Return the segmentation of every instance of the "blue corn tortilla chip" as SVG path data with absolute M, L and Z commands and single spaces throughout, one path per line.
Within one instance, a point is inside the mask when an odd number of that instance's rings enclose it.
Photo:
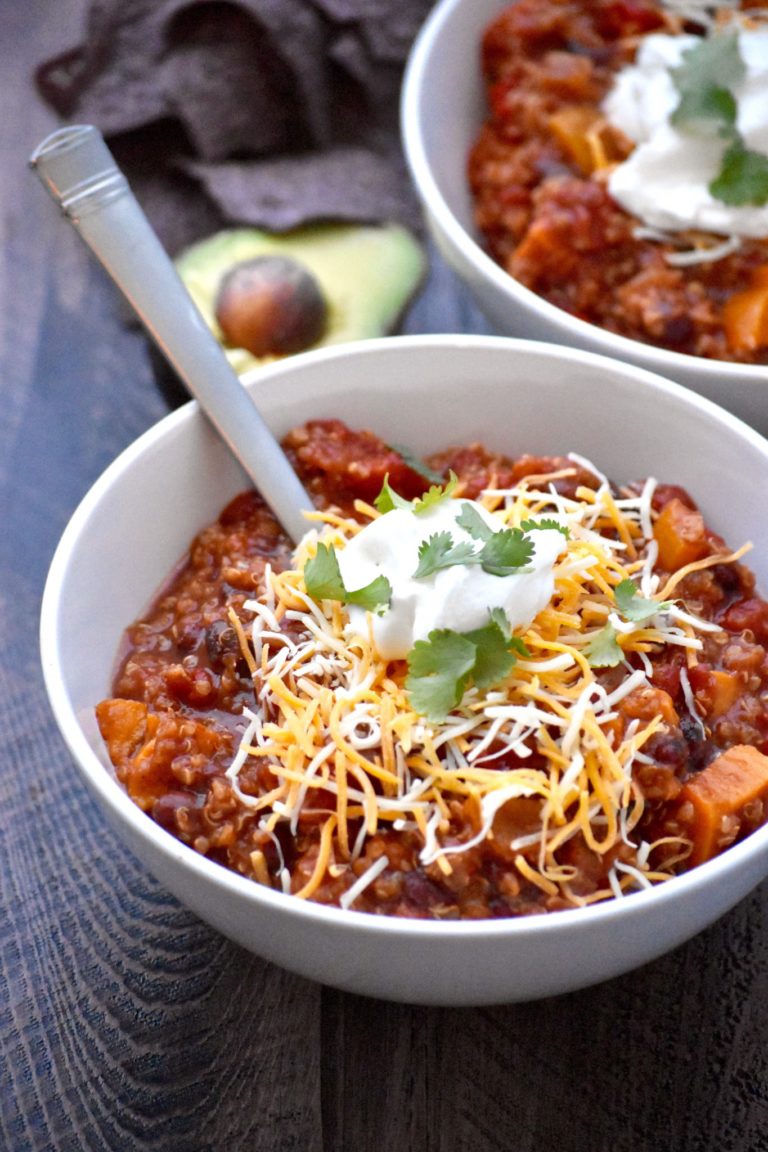
M 164 21 L 154 0 L 96 0 L 89 10 L 86 42 L 78 48 L 42 65 L 37 72 L 37 83 L 44 97 L 63 115 L 94 123 L 108 136 L 143 127 L 172 113 L 156 74 L 157 64 L 164 50 Z
M 172 254 L 224 221 L 284 230 L 319 219 L 392 220 L 418 226 L 420 216 L 400 152 L 397 104 L 404 60 L 416 33 L 432 4 L 429 0 L 167 0 L 91 0 L 85 43 L 42 64 L 35 77 L 39 92 L 64 118 L 96 124 L 108 139 L 158 233 Z
M 158 157 L 176 157 L 180 153 L 183 134 L 178 124 L 166 119 L 141 131 L 124 134 L 110 141 L 117 163 L 130 176 L 132 188 L 166 249 L 174 255 L 201 238 L 219 231 L 225 224 L 225 217 L 197 180 L 174 163 L 158 162 Z
M 329 87 L 324 52 L 316 50 L 326 42 L 320 17 L 301 0 L 242 0 L 239 5 L 206 4 L 180 9 L 165 30 L 169 47 L 161 64 L 162 79 L 169 99 L 190 135 L 195 152 L 201 159 L 213 161 L 240 154 L 257 154 L 301 147 L 323 147 L 331 137 L 329 110 L 322 93 Z
M 296 228 L 308 220 L 331 219 L 366 222 L 383 219 L 394 220 L 413 227 L 418 227 L 418 209 L 399 156 L 386 157 L 361 148 L 339 147 L 320 152 L 256 162 L 213 165 L 196 162 L 184 163 L 185 170 L 196 175 L 229 223 L 243 223 L 278 231 Z

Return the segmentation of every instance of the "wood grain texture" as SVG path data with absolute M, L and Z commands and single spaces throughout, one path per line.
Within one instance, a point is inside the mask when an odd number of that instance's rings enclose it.
M 256 1151 L 321 1149 L 319 1060 L 320 990 L 245 954 L 211 931 L 169 897 L 119 844 L 86 794 L 53 725 L 45 700 L 37 653 L 37 618 L 45 574 L 59 534 L 81 496 L 110 460 L 167 408 L 154 383 L 143 338 L 120 323 L 120 307 L 104 277 L 26 169 L 26 157 L 54 122 L 34 97 L 29 80 L 34 61 L 76 40 L 83 5 L 40 3 L 0 6 L 3 86 L 8 88 L 0 149 L 2 244 L 0 248 L 0 330 L 2 530 L 0 534 L 0 733 L 4 737 L 0 803 L 0 1146 L 9 1152 L 147 1148 L 170 1152 L 244 1147 Z
M 619 980 L 560 999 L 493 1009 L 451 1011 L 385 1004 L 319 988 L 245 954 L 180 907 L 119 844 L 82 787 L 47 710 L 37 655 L 37 616 L 47 566 L 64 523 L 94 478 L 121 449 L 166 410 L 141 337 L 123 326 L 117 301 L 72 231 L 64 226 L 26 169 L 26 156 L 54 122 L 33 94 L 28 78 L 35 61 L 77 40 L 85 0 L 9 0 L 0 6 L 0 47 L 4 113 L 0 121 L 0 824 L 0 1151 L 7 1152 L 158 1150 L 162 1152 L 559 1152 L 760 1152 L 768 1147 L 768 890 L 764 886 L 705 934 L 669 956 Z M 489 330 L 449 272 L 435 257 L 430 278 L 407 320 L 406 331 Z

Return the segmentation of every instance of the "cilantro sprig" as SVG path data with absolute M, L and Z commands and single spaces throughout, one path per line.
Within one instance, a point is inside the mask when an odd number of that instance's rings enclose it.
M 409 510 L 418 515 L 431 509 L 444 500 L 450 498 L 458 485 L 458 478 L 452 470 L 446 483 L 442 484 L 434 484 L 420 497 L 413 500 L 408 500 L 398 494 L 389 484 L 389 474 L 385 476 L 384 482 L 381 490 L 374 502 L 376 508 L 382 514 L 398 509 Z
M 463 541 L 456 544 L 448 530 L 434 534 L 420 544 L 418 552 L 418 565 L 414 573 L 414 578 L 425 578 L 442 569 L 448 568 L 452 566 L 473 563 L 475 559 L 474 552 L 474 545 L 469 541 Z
M 489 526 L 472 504 L 465 502 L 461 505 L 461 510 L 455 522 L 474 539 L 483 542 L 487 541 L 493 533 L 493 529 Z
M 307 593 L 315 600 L 336 600 L 346 604 L 353 604 L 370 611 L 375 611 L 388 606 L 392 596 L 392 587 L 388 579 L 382 574 L 360 589 L 350 590 L 345 587 L 334 546 L 319 543 L 317 549 L 316 555 L 308 560 L 304 569 L 304 577 Z
M 661 612 L 666 611 L 672 605 L 672 601 L 666 601 L 662 602 L 641 596 L 635 583 L 630 579 L 624 579 L 616 587 L 614 592 L 617 609 L 620 615 L 627 621 L 638 623 L 644 622 Z
M 529 536 L 520 528 L 500 530 L 489 537 L 478 554 L 478 561 L 487 573 L 501 577 L 513 574 L 523 568 L 533 556 L 534 545 Z
M 731 206 L 762 205 L 768 203 L 768 156 L 747 147 L 737 127 L 738 105 L 733 91 L 746 74 L 746 67 L 740 50 L 737 32 L 716 31 L 682 54 L 681 63 L 669 72 L 681 97 L 671 116 L 672 124 L 684 131 L 698 135 L 717 136 L 725 140 L 727 145 L 718 174 L 709 184 L 709 190 L 713 197 Z
M 746 67 L 741 55 L 737 34 L 733 32 L 720 32 L 704 38 L 682 54 L 681 63 L 669 72 L 681 97 L 671 117 L 671 122 L 676 126 L 706 134 L 722 135 L 736 127 L 737 105 L 732 90 L 746 75 Z
M 455 542 L 450 532 L 444 531 L 432 535 L 420 545 L 418 556 L 419 562 L 414 574 L 414 578 L 425 578 L 440 570 L 456 565 L 478 565 L 489 574 L 503 577 L 520 571 L 529 561 L 533 554 L 533 541 L 519 528 L 490 531 L 481 548 L 477 549 L 471 541 Z
M 432 723 L 442 723 L 450 712 L 459 704 L 468 687 L 473 684 L 481 691 L 503 680 L 514 666 L 517 655 L 528 656 L 529 652 L 521 639 L 512 635 L 505 614 L 497 609 L 490 612 L 488 623 L 480 628 L 462 633 L 446 629 L 432 630 L 426 640 L 416 641 L 407 658 L 409 669 L 405 684 L 414 709 Z
M 539 520 L 533 520 L 529 519 L 521 522 L 520 527 L 524 532 L 529 532 L 533 530 L 558 530 L 566 539 L 570 539 L 570 533 L 568 527 L 561 524 L 555 519 L 546 517 Z
M 614 593 L 617 614 L 630 623 L 645 623 L 659 613 L 668 610 L 673 601 L 658 601 L 641 596 L 635 583 L 630 579 L 625 579 L 615 586 Z M 584 649 L 584 654 L 592 667 L 616 667 L 624 658 L 624 653 L 618 641 L 617 629 L 609 622 L 591 637 Z
M 450 532 L 444 531 L 434 534 L 421 544 L 418 556 L 419 562 L 414 574 L 415 578 L 425 578 L 440 570 L 456 565 L 479 565 L 487 573 L 502 577 L 521 572 L 533 556 L 533 543 L 528 534 L 533 530 L 557 529 L 568 538 L 568 530 L 551 518 L 539 521 L 527 520 L 520 527 L 495 530 L 487 523 L 472 504 L 464 502 L 456 519 L 456 524 L 482 545 L 478 549 L 468 541 L 455 542 Z
M 462 505 L 460 514 L 456 517 L 456 523 L 475 539 L 486 542 L 493 535 L 494 531 L 486 522 L 472 504 L 464 502 Z M 523 533 L 528 533 L 534 530 L 558 530 L 567 540 L 569 536 L 569 530 L 555 519 L 546 517 L 539 520 L 528 519 L 521 522 L 520 529 Z
M 624 652 L 618 642 L 616 629 L 609 623 L 592 635 L 582 651 L 591 667 L 595 668 L 616 667 L 624 658 Z
M 733 141 L 723 157 L 721 169 L 717 177 L 709 184 L 709 190 L 715 198 L 733 206 L 754 205 L 760 206 L 768 202 L 768 156 L 746 148 L 740 138 Z

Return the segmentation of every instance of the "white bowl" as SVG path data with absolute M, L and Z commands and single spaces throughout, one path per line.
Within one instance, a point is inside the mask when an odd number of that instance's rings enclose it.
M 248 949 L 297 973 L 358 993 L 425 1004 L 466 1005 L 529 999 L 572 990 L 617 975 L 658 956 L 704 928 L 743 897 L 768 871 L 768 827 L 717 859 L 658 888 L 601 905 L 529 918 L 474 922 L 410 921 L 324 907 L 266 889 L 202 857 L 163 830 L 136 807 L 113 777 L 94 722 L 93 706 L 108 693 L 122 629 L 143 610 L 193 538 L 247 482 L 192 402 L 161 421 L 122 454 L 96 483 L 73 516 L 53 560 L 42 606 L 41 643 L 46 684 L 55 716 L 81 774 L 113 826 L 159 880 L 203 919 Z M 697 497 L 712 526 L 736 546 L 753 537 L 768 484 L 768 442 L 716 406 L 647 372 L 581 351 L 497 337 L 431 336 L 373 340 L 300 355 L 260 370 L 247 384 L 277 435 L 310 418 L 336 416 L 421 452 L 477 439 L 510 453 L 582 453 L 620 481 L 652 476 L 685 486 Z M 763 588 L 768 588 L 768 540 L 758 540 L 750 559 Z
M 494 15 L 509 5 L 510 0 L 440 0 L 428 18 L 414 44 L 405 73 L 401 109 L 402 136 L 408 166 L 425 211 L 427 223 L 440 253 L 468 286 L 482 310 L 501 333 L 581 347 L 634 363 L 669 377 L 730 409 L 762 432 L 768 432 L 768 368 L 705 359 L 660 349 L 606 331 L 563 311 L 524 287 L 492 260 L 482 248 L 475 228 L 467 175 L 468 154 L 487 112 L 480 70 L 480 44 L 483 31 Z

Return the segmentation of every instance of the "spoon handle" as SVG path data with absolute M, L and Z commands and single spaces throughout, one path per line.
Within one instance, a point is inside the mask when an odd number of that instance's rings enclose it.
M 129 302 L 155 342 L 232 451 L 295 543 L 309 526 L 302 513 L 313 508 L 312 502 L 199 312 L 143 212 L 99 131 L 88 124 L 60 129 L 42 141 L 30 158 L 30 166 Z

